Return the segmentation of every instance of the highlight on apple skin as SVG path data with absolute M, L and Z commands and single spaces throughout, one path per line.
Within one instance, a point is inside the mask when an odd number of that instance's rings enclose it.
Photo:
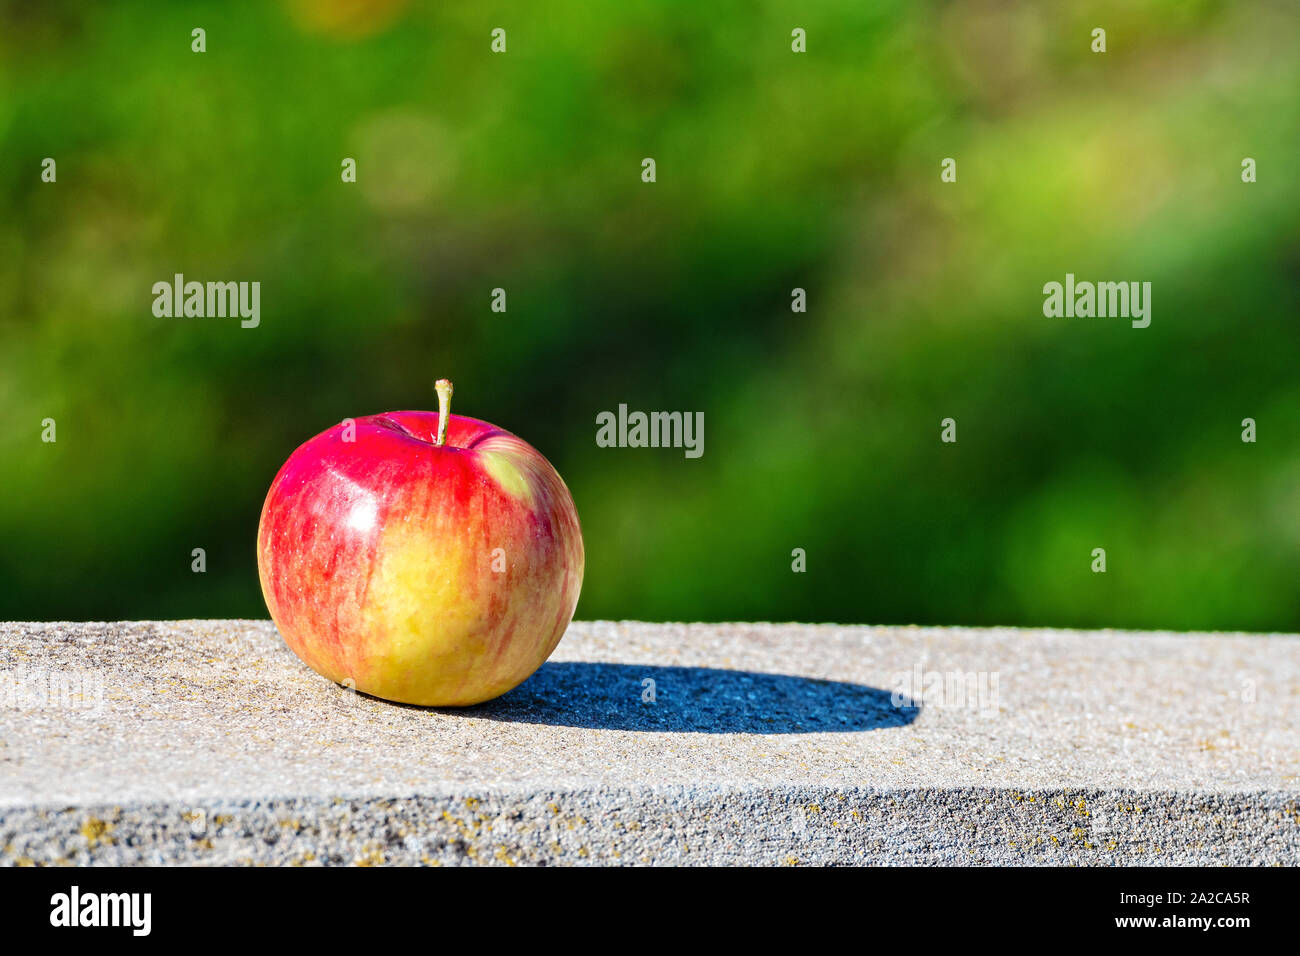
M 262 510 L 257 543 L 259 577 L 270 615 L 289 647 L 320 675 L 368 694 L 397 702 L 434 706 L 472 705 L 499 696 L 525 680 L 549 657 L 572 620 L 584 574 L 584 550 L 576 509 L 566 485 L 548 461 L 524 440 L 487 422 L 448 413 L 451 383 L 439 380 L 440 412 L 404 411 L 364 417 L 332 427 L 296 449 L 274 479 Z

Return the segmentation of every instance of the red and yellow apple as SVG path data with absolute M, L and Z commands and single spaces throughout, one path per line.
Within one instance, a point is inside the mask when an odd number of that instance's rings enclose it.
M 499 696 L 525 680 L 550 656 L 572 619 L 584 574 L 584 550 L 576 509 L 566 485 L 546 459 L 524 440 L 489 423 L 449 413 L 450 383 L 439 380 L 440 412 L 402 411 L 345 421 L 312 438 L 291 455 L 272 483 L 261 514 L 257 547 L 261 586 L 270 614 L 289 647 L 314 670 L 331 680 L 391 701 L 434 706 L 470 705 Z

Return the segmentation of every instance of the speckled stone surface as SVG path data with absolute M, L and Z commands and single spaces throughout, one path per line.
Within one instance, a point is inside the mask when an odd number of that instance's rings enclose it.
M 1195 635 L 1041 630 L 575 622 L 550 662 L 527 683 L 500 700 L 456 712 L 400 706 L 355 694 L 315 675 L 288 651 L 268 621 L 189 621 L 91 624 L 0 624 L 0 864 L 53 863 L 487 863 L 991 863 L 1300 863 L 1300 638 L 1283 635 Z

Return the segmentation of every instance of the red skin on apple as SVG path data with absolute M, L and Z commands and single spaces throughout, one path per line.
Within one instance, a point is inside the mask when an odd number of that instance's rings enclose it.
M 560 476 L 541 454 L 515 435 L 477 419 L 445 414 L 445 444 L 438 444 L 440 413 L 404 411 L 355 419 L 355 441 L 345 441 L 345 424 L 336 425 L 297 448 L 277 474 L 262 510 L 257 549 L 262 590 L 274 622 L 290 648 L 313 669 L 333 681 L 388 700 L 430 706 L 470 705 L 499 696 L 528 678 L 554 650 L 573 617 L 584 573 L 583 543 L 574 501 Z

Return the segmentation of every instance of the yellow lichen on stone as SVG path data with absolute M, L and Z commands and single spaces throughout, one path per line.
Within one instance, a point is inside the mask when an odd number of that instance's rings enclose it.
M 113 840 L 108 835 L 112 828 L 112 824 L 93 816 L 86 819 L 79 831 L 86 840 L 92 848 L 99 843 L 112 844 Z

